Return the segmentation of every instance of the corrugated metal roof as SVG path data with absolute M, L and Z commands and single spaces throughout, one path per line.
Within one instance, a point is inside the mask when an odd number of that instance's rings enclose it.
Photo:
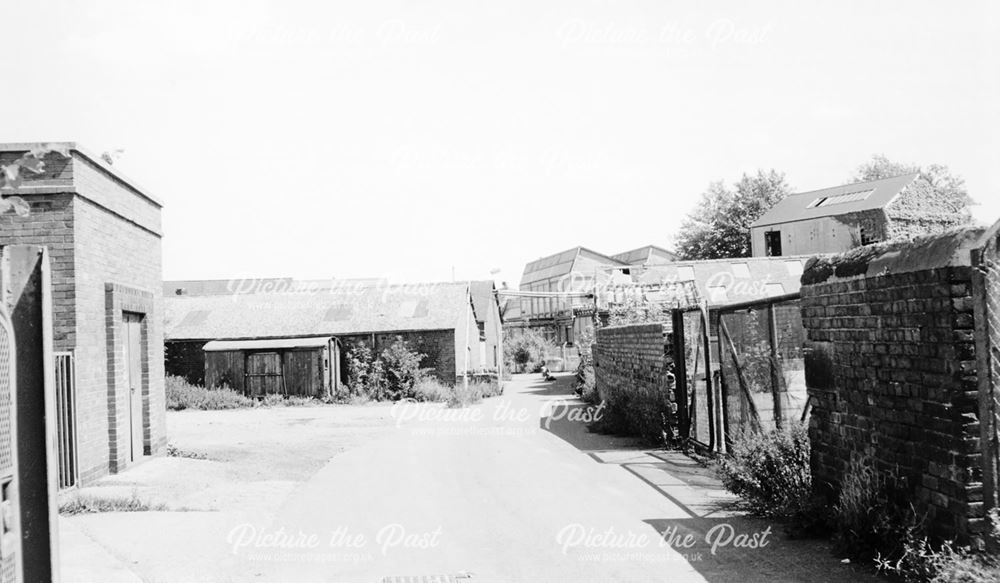
M 851 184 L 791 195 L 781 201 L 750 226 L 761 227 L 803 220 L 885 208 L 889 203 L 918 177 L 917 172 L 869 182 Z
M 612 258 L 630 265 L 640 265 L 652 263 L 659 263 L 673 261 L 677 259 L 677 255 L 669 250 L 653 245 L 648 245 L 640 248 L 627 251 L 611 256 Z
M 805 256 L 747 258 L 680 262 L 637 269 L 632 278 L 638 283 L 645 284 L 666 283 L 676 281 L 694 281 L 700 297 L 715 305 L 740 302 L 793 293 L 800 291 L 803 268 L 809 257 Z
M 308 338 L 277 339 L 230 341 L 217 340 L 208 342 L 202 349 L 207 352 L 245 350 L 260 350 L 306 348 L 317 348 L 326 346 L 333 337 L 327 336 L 326 337 Z
M 538 259 L 527 264 L 522 276 L 521 285 L 561 277 L 573 272 L 577 260 L 581 254 L 586 254 L 597 261 L 612 265 L 627 265 L 626 263 L 584 247 L 579 246 L 566 251 Z
M 307 337 L 414 330 L 439 330 L 463 328 L 468 304 L 467 283 L 429 284 L 363 288 L 348 292 L 264 293 L 196 296 L 165 296 L 165 338 L 169 340 L 230 340 Z

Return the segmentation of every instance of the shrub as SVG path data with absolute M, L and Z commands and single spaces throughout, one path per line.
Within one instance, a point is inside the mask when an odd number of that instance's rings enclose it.
M 426 375 L 426 370 L 419 367 L 420 363 L 426 356 L 410 349 L 409 344 L 398 338 L 376 358 L 369 347 L 361 342 L 349 347 L 346 356 L 348 377 L 346 393 L 339 394 L 335 398 L 339 401 L 349 401 L 360 394 L 371 400 L 396 400 L 404 398 L 413 398 L 415 385 Z
M 803 424 L 795 424 L 787 429 L 747 433 L 735 441 L 731 452 L 717 463 L 717 470 L 727 490 L 740 497 L 752 513 L 763 516 L 785 518 L 790 517 L 808 504 L 811 498 L 811 474 L 809 462 L 810 450 L 807 430 Z
M 383 351 L 380 358 L 384 374 L 386 397 L 392 400 L 397 400 L 403 398 L 412 398 L 415 384 L 424 376 L 426 371 L 420 368 L 420 363 L 426 356 L 410 349 L 409 345 L 399 337 L 390 346 Z
M 208 459 L 206 455 L 202 453 L 181 449 L 171 443 L 167 443 L 167 456 L 181 458 L 203 460 Z
M 141 500 L 134 491 L 130 498 L 120 497 L 107 497 L 83 495 L 72 498 L 61 504 L 59 508 L 59 513 L 65 515 L 74 515 L 92 513 L 123 512 L 164 511 L 169 509 L 165 504 L 154 504 Z
M 588 403 L 597 404 L 600 399 L 596 389 L 596 380 L 594 370 L 592 364 L 586 364 L 582 361 L 576 372 L 576 391 L 582 400 Z
M 601 418 L 588 425 L 591 431 L 607 434 L 638 436 L 651 445 L 662 446 L 666 444 L 668 436 L 672 433 L 670 421 L 674 414 L 672 406 L 665 391 L 645 392 L 635 392 L 631 385 L 608 390 L 604 395 L 598 394 L 595 398 L 596 402 L 603 400 L 604 407 Z
M 206 410 L 219 410 L 226 409 L 247 408 L 255 406 L 255 401 L 227 387 L 209 389 L 189 383 L 182 377 L 170 375 L 165 378 L 166 407 L 171 410 L 195 409 Z
M 903 580 L 936 583 L 986 583 L 1000 580 L 1000 559 L 988 553 L 957 545 L 952 541 L 933 542 L 927 537 L 923 517 L 918 515 L 909 501 L 910 495 L 906 480 L 893 471 L 878 472 L 868 458 L 857 458 L 852 461 L 843 481 L 837 503 L 833 510 L 834 540 L 837 550 L 853 559 L 865 561 L 872 560 L 879 571 Z M 989 518 L 993 530 L 987 534 L 990 548 L 1000 544 L 1000 515 L 994 508 Z
M 415 385 L 413 389 L 413 398 L 418 401 L 433 402 L 446 401 L 452 393 L 452 389 L 433 376 L 428 375 L 420 379 Z
M 556 348 L 554 344 L 539 332 L 535 330 L 525 330 L 510 337 L 504 342 L 504 355 L 505 367 L 514 373 L 537 372 L 544 363 L 545 357 L 556 354 Z
M 358 343 L 351 346 L 348 350 L 346 356 L 348 379 L 348 397 L 363 394 L 370 399 L 382 400 L 384 391 L 384 372 L 382 368 L 382 363 L 375 358 L 370 348 L 365 343 Z
M 857 560 L 868 561 L 880 557 L 885 561 L 895 562 L 904 557 L 906 542 L 918 538 L 923 529 L 923 518 L 918 516 L 910 502 L 911 496 L 905 480 L 894 471 L 878 472 L 868 458 L 859 457 L 853 459 L 840 485 L 840 492 L 832 513 L 835 548 L 842 554 Z
M 494 381 L 488 381 L 477 380 L 468 382 L 468 387 L 462 382 L 458 382 L 450 391 L 447 400 L 447 406 L 450 408 L 461 408 L 481 402 L 485 398 L 496 396 L 500 394 L 500 387 L 498 382 Z

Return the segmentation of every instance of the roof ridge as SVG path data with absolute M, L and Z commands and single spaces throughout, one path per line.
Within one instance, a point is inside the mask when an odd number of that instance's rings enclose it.
M 868 181 L 845 183 L 840 185 L 821 188 L 809 191 L 788 194 L 789 197 L 796 196 L 802 196 L 810 194 L 814 194 L 818 192 L 830 190 L 851 186 L 872 184 L 891 180 L 895 180 L 903 177 L 910 176 L 914 179 L 918 177 L 920 173 L 919 172 L 907 173 Z

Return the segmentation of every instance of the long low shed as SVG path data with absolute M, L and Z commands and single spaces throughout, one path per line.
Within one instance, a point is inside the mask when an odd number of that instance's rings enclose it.
M 274 394 L 296 396 L 323 397 L 333 394 L 340 382 L 339 361 L 339 343 L 334 337 L 214 341 L 208 342 L 203 348 L 205 355 L 205 382 L 208 387 L 228 387 L 252 397 Z

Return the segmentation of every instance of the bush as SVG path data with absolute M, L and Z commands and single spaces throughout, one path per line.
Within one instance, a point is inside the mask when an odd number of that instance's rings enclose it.
M 427 402 L 435 402 L 446 401 L 451 395 L 452 389 L 440 381 L 435 377 L 428 375 L 417 382 L 414 387 L 413 392 L 413 398 L 418 401 Z
M 596 380 L 594 370 L 592 365 L 582 361 L 576 372 L 576 391 L 582 400 L 591 404 L 597 404 L 600 399 L 596 389 Z
M 366 344 L 358 343 L 349 348 L 346 355 L 348 378 L 346 392 L 334 397 L 339 401 L 350 401 L 355 397 L 363 395 L 367 399 L 379 401 L 384 400 L 397 400 L 405 398 L 415 398 L 414 388 L 426 375 L 426 369 L 421 369 L 419 365 L 426 356 L 410 349 L 409 344 L 398 338 L 376 358 L 372 351 Z
M 727 490 L 740 497 L 746 504 L 751 512 L 761 516 L 783 518 L 791 517 L 810 503 L 811 495 L 810 447 L 806 427 L 802 424 L 794 424 L 790 428 L 765 432 L 748 433 L 736 440 L 730 453 L 719 461 L 717 470 Z
M 63 515 L 73 515 L 93 513 L 163 511 L 170 509 L 164 504 L 152 504 L 139 498 L 137 493 L 133 492 L 132 496 L 128 498 L 122 497 L 108 497 L 83 495 L 72 498 L 61 504 L 58 512 Z
M 166 405 L 169 410 L 197 409 L 202 410 L 217 410 L 243 408 L 248 408 L 256 405 L 255 401 L 227 387 L 209 389 L 189 383 L 183 377 L 168 375 L 165 380 Z
M 646 392 L 635 392 L 633 387 L 628 385 L 607 390 L 605 394 L 594 397 L 598 401 L 603 400 L 604 407 L 601 417 L 589 425 L 590 430 L 599 433 L 632 436 L 638 436 L 651 445 L 658 446 L 666 446 L 672 435 L 671 420 L 674 415 L 673 408 L 666 391 Z
M 915 540 L 923 530 L 922 517 L 918 516 L 910 502 L 911 495 L 904 479 L 892 471 L 878 472 L 869 459 L 860 457 L 853 459 L 840 485 L 840 491 L 837 502 L 833 508 L 834 543 L 838 552 L 853 559 L 867 561 L 881 557 L 885 560 L 894 562 L 905 556 L 906 541 Z
M 457 382 L 455 386 L 451 388 L 447 400 L 447 406 L 450 408 L 461 408 L 481 402 L 485 398 L 496 396 L 500 394 L 500 387 L 498 382 L 494 381 L 488 381 L 477 380 L 470 381 L 467 388 L 463 382 Z
M 370 348 L 365 343 L 359 343 L 351 346 L 346 353 L 347 371 L 347 397 L 359 395 L 365 395 L 368 399 L 379 400 L 384 399 L 384 373 L 381 362 L 375 358 Z
M 408 344 L 400 338 L 397 338 L 394 343 L 384 350 L 381 355 L 382 368 L 384 372 L 384 382 L 387 398 L 394 400 L 413 397 L 415 384 L 425 375 L 426 371 L 420 368 L 420 364 L 426 355 L 411 350 Z
M 911 495 L 906 480 L 893 471 L 878 472 L 868 458 L 853 459 L 842 483 L 838 501 L 833 510 L 834 538 L 836 550 L 853 559 L 874 562 L 878 571 L 906 581 L 938 583 L 982 583 L 1000 581 L 1000 559 L 987 553 L 956 545 L 953 541 L 932 542 L 926 533 L 923 517 L 918 515 L 910 502 Z M 1000 544 L 1000 516 L 995 509 L 990 515 L 991 532 L 987 533 L 990 547 Z
M 282 407 L 309 406 L 317 404 L 319 401 L 311 397 L 293 395 L 271 394 L 267 394 L 257 403 L 263 407 Z
M 529 329 L 508 337 L 504 343 L 504 361 L 506 369 L 516 373 L 537 372 L 544 363 L 545 356 L 556 355 L 556 346 L 538 331 Z

